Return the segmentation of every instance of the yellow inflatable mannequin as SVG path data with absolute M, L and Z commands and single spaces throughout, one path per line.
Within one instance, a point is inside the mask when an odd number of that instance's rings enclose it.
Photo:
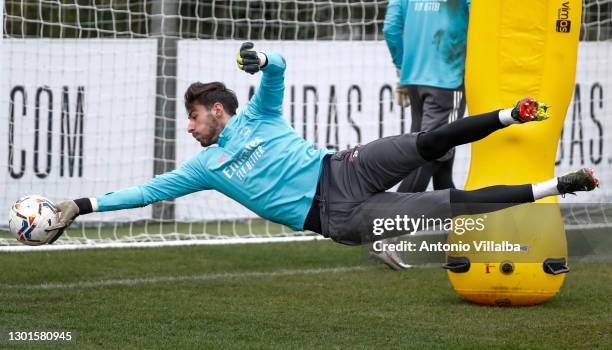
M 472 145 L 470 169 L 465 189 L 474 189 L 499 184 L 526 184 L 548 180 L 554 176 L 554 165 L 557 147 L 566 112 L 573 93 L 582 7 L 582 0 L 471 0 L 465 83 L 469 114 L 473 115 L 512 106 L 521 98 L 529 96 L 549 104 L 551 118 L 543 122 L 507 127 Z M 563 222 L 555 198 L 547 198 L 548 205 L 526 204 L 483 216 L 485 231 L 472 231 L 461 235 L 450 233 L 449 242 L 496 244 L 507 242 L 520 245 L 520 252 L 453 252 L 448 254 L 446 267 L 451 284 L 462 297 L 473 302 L 495 305 L 527 305 L 541 303 L 553 297 L 562 285 L 567 267 L 567 246 Z

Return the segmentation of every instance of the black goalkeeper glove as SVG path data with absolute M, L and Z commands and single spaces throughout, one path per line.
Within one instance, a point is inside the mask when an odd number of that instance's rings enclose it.
M 267 63 L 266 56 L 253 50 L 254 44 L 251 42 L 246 42 L 241 45 L 239 52 L 238 51 L 236 58 L 237 64 L 239 69 L 243 70 L 248 73 L 254 74 L 260 70 Z
M 58 223 L 45 229 L 45 231 L 52 231 L 59 230 L 47 243 L 50 244 L 54 243 L 73 222 L 75 218 L 81 214 L 91 213 L 93 211 L 91 201 L 87 198 L 79 198 L 81 199 L 65 201 L 57 205 L 57 208 L 60 213 L 60 215 Z

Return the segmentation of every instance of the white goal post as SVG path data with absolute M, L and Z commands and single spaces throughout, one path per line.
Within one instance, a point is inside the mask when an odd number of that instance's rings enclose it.
M 186 119 L 182 99 L 186 86 L 195 81 L 223 81 L 237 93 L 241 107 L 247 102 L 260 77 L 246 75 L 235 68 L 234 54 L 242 41 L 254 41 L 259 48 L 282 52 L 288 62 L 283 112 L 296 131 L 319 147 L 341 149 L 410 130 L 410 113 L 393 104 L 393 91 L 397 79 L 381 31 L 388 1 L 201 1 L 190 0 L 136 1 L 56 1 L 0 0 L 3 28 L 0 44 L 0 174 L 0 213 L 7 213 L 14 200 L 28 194 L 42 195 L 56 201 L 98 195 L 145 182 L 153 176 L 173 169 L 201 148 L 185 131 Z M 261 219 L 247 209 L 216 192 L 208 191 L 143 208 L 87 215 L 79 219 L 52 249 L 193 244 L 219 244 L 317 239 L 311 232 L 293 232 L 285 227 Z M 602 214 L 591 216 L 585 206 L 568 209 L 566 217 L 569 225 L 612 225 L 612 215 L 605 204 L 612 200 L 612 10 L 612 0 L 585 0 L 576 89 L 557 157 L 559 174 L 570 168 L 594 166 L 604 182 L 597 196 L 590 199 Z M 469 147 L 460 147 L 455 164 L 455 183 L 463 184 L 469 162 Z M 0 220 L 0 250 L 25 250 L 7 231 L 8 222 Z

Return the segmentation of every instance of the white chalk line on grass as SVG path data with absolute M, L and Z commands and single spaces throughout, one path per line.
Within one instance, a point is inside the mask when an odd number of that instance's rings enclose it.
M 55 289 L 72 289 L 91 288 L 111 286 L 131 286 L 145 284 L 198 281 L 218 281 L 240 279 L 292 276 L 350 272 L 363 271 L 369 268 L 365 266 L 351 266 L 349 267 L 323 268 L 317 269 L 299 269 L 287 270 L 265 271 L 214 273 L 186 276 L 163 276 L 139 278 L 127 279 L 115 279 L 66 283 L 20 284 L 22 285 L 14 285 L 0 284 L 0 289 L 42 290 Z

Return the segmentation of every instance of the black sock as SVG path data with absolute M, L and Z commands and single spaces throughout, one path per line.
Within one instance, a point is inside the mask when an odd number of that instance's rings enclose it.
M 480 140 L 495 131 L 506 127 L 499 121 L 499 109 L 492 112 L 460 119 L 429 132 L 420 133 L 417 138 L 417 149 L 421 156 L 427 161 L 431 161 L 441 157 L 452 148 L 456 146 L 469 143 Z
M 478 214 L 491 212 L 514 206 L 518 204 L 533 202 L 534 200 L 532 186 L 528 183 L 527 185 L 499 186 L 493 186 L 471 191 L 466 191 L 454 189 L 450 189 L 450 198 L 452 213 L 453 216 Z

